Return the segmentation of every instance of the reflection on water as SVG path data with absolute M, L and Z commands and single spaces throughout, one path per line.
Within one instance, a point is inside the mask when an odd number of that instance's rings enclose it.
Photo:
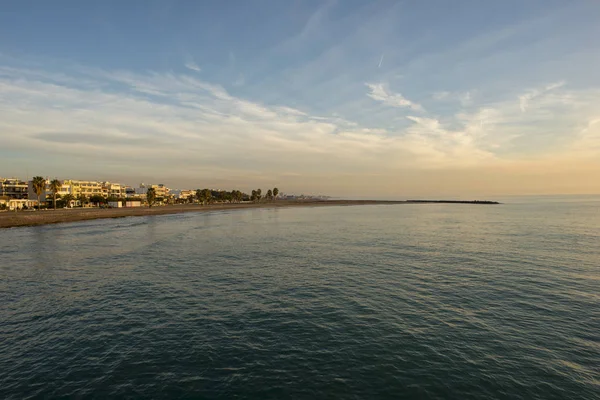
M 319 398 L 327 397 L 394 398 L 597 398 L 599 389 L 600 297 L 600 216 L 598 200 L 564 201 L 519 201 L 498 206 L 416 205 L 247 210 L 105 220 L 0 231 L 0 305 L 0 397 L 18 399 L 26 397 L 172 397 Z

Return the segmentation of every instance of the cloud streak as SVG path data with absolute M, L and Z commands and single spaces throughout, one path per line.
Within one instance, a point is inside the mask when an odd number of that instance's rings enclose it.
M 184 64 L 184 66 L 188 69 L 197 72 L 201 72 L 201 68 L 194 62 L 193 61 L 189 61 Z
M 520 96 L 519 97 L 519 105 L 521 112 L 526 112 L 530 102 L 546 93 L 559 88 L 565 85 L 565 81 L 558 82 L 552 83 L 548 85 L 541 89 L 535 89 L 528 92 Z
M 422 106 L 405 98 L 402 94 L 398 93 L 390 93 L 386 87 L 383 83 L 364 83 L 369 89 L 369 93 L 367 93 L 367 96 L 374 100 L 382 103 L 388 106 L 402 108 L 408 108 L 417 111 L 424 111 Z
M 388 89 L 383 83 L 367 83 L 368 97 L 380 107 L 414 112 L 404 118 L 404 124 L 382 128 L 339 115 L 320 115 L 282 103 L 269 105 L 234 95 L 221 86 L 186 74 L 147 72 L 110 71 L 83 67 L 59 74 L 37 69 L 0 67 L 0 131 L 9 133 L 2 138 L 4 151 L 28 152 L 28 164 L 35 166 L 40 154 L 50 157 L 54 175 L 73 175 L 72 165 L 77 163 L 77 177 L 98 176 L 98 167 L 105 176 L 121 180 L 160 179 L 184 187 L 206 182 L 216 185 L 227 183 L 241 188 L 286 177 L 291 189 L 319 188 L 326 180 L 338 177 L 328 193 L 351 191 L 352 181 L 343 177 L 352 174 L 357 182 L 408 171 L 418 171 L 499 167 L 519 161 L 524 156 L 515 150 L 548 154 L 592 160 L 600 153 L 598 124 L 600 91 L 567 91 L 565 85 L 552 84 L 521 94 L 527 97 L 527 113 L 520 112 L 522 104 L 509 100 L 458 110 L 454 115 L 442 117 L 427 112 L 424 107 Z M 536 132 L 544 132 L 546 136 L 539 137 Z M 563 111 L 558 119 L 556 109 Z

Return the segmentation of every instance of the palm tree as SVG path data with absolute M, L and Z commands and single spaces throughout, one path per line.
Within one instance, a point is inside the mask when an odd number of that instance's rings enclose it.
M 50 183 L 49 187 L 53 195 L 53 205 L 55 211 L 56 209 L 56 201 L 57 195 L 60 190 L 62 186 L 62 183 L 57 179 L 53 179 Z
M 271 189 L 270 188 L 267 192 L 266 197 L 268 200 L 272 200 L 273 196 L 273 193 Z
M 38 198 L 38 209 L 41 208 L 41 196 L 44 191 L 45 191 L 46 181 L 43 177 L 39 176 L 37 176 L 32 179 L 32 183 L 33 189 L 36 194 Z
M 262 197 L 262 191 L 261 189 L 257 189 L 256 193 L 257 197 L 257 200 L 259 203 Z
M 147 201 L 150 209 L 156 200 L 156 193 L 155 188 L 148 188 L 146 195 Z
M 279 190 L 276 186 L 273 190 L 273 195 L 275 199 L 276 199 L 279 193 Z

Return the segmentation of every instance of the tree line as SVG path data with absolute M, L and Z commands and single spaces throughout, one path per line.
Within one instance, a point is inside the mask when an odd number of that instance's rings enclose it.
M 216 202 L 239 203 L 243 201 L 250 201 L 255 203 L 259 203 L 263 201 L 272 201 L 276 200 L 280 190 L 276 187 L 272 189 L 268 189 L 266 195 L 263 196 L 261 188 L 253 190 L 250 195 L 244 193 L 239 190 L 223 191 L 207 189 L 198 189 L 191 195 L 186 200 L 180 199 L 179 202 L 184 202 L 195 203 L 196 201 L 204 205 L 211 204 Z M 77 200 L 81 205 L 89 203 L 98 204 L 104 204 L 110 201 L 121 201 L 126 200 L 116 197 L 110 197 L 106 198 L 100 195 L 87 196 L 81 193 L 76 197 L 71 194 L 65 194 L 62 198 L 59 194 L 62 184 L 57 178 L 49 182 L 48 187 L 53 197 L 53 208 L 57 209 L 57 198 L 60 198 L 61 206 L 69 205 L 72 201 Z M 38 208 L 41 204 L 41 196 L 44 192 L 46 188 L 46 181 L 42 176 L 37 176 L 32 179 L 33 189 L 38 199 Z M 148 188 L 146 195 L 146 200 L 149 207 L 166 199 L 158 197 L 155 188 Z

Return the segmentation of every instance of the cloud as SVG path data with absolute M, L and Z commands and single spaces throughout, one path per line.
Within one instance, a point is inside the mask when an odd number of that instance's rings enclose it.
M 507 165 L 535 154 L 558 154 L 562 157 L 586 157 L 590 160 L 598 156 L 600 103 L 600 90 L 568 91 L 556 84 L 543 86 L 531 100 L 527 113 L 522 113 L 514 98 L 458 110 L 453 115 L 434 115 L 397 93 L 392 93 L 382 84 L 368 84 L 370 98 L 386 105 L 420 112 L 406 116 L 400 124 L 370 124 L 360 121 L 359 114 L 350 116 L 332 112 L 320 114 L 284 102 L 265 104 L 254 99 L 234 96 L 221 86 L 186 74 L 150 72 L 110 71 L 91 68 L 78 68 L 58 74 L 38 69 L 0 67 L 0 132 L 10 133 L 2 137 L 3 151 L 25 154 L 22 161 L 33 167 L 52 168 L 52 175 L 102 176 L 134 183 L 142 179 L 160 179 L 170 184 L 184 187 L 205 184 L 226 184 L 243 188 L 280 177 L 293 177 L 296 187 L 315 187 L 337 176 L 343 182 L 350 173 L 357 182 L 408 171 L 480 168 Z M 0 159 L 0 166 L 6 170 L 12 166 Z M 336 192 L 335 184 L 328 193 Z
M 462 106 L 466 106 L 472 103 L 472 93 L 468 91 L 464 92 L 458 92 L 441 91 L 437 92 L 433 92 L 432 99 L 438 101 L 458 101 Z
M 436 100 L 443 100 L 448 98 L 451 94 L 450 92 L 446 91 L 442 91 L 438 92 L 435 92 L 432 96 L 433 99 Z
M 423 107 L 419 104 L 413 102 L 407 99 L 399 93 L 389 93 L 384 84 L 380 83 L 376 84 L 372 83 L 364 83 L 369 88 L 370 92 L 366 95 L 374 100 L 384 103 L 384 104 L 389 106 L 401 108 L 409 108 L 416 111 L 424 111 Z
M 236 79 L 236 80 L 233 81 L 232 85 L 237 87 L 246 85 L 245 84 L 245 79 L 244 75 L 240 73 Z
M 548 85 L 541 89 L 535 89 L 528 92 L 519 96 L 519 104 L 521 112 L 526 112 L 528 106 L 531 101 L 550 91 L 563 87 L 565 84 L 564 80 L 559 82 L 552 83 Z
M 597 158 L 600 154 L 600 117 L 588 121 L 584 128 L 576 135 L 576 138 L 572 145 L 571 149 L 579 155 L 583 157 L 587 156 Z
M 201 72 L 201 68 L 194 62 L 193 61 L 189 61 L 184 64 L 187 69 L 198 72 Z

